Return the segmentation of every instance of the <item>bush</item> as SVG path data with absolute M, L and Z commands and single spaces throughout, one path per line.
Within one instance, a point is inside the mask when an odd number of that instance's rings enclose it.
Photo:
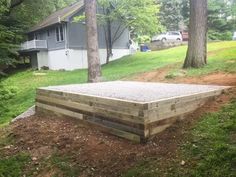
M 19 90 L 15 87 L 10 86 L 6 86 L 2 84 L 0 84 L 0 101 L 1 99 L 0 104 L 0 118 L 4 111 L 5 112 L 9 111 L 9 107 L 8 109 L 5 105 L 5 102 L 9 100 L 14 97 L 17 93 L 17 90 Z
M 17 92 L 17 88 L 15 87 L 8 86 L 10 87 L 8 87 L 1 84 L 0 85 L 0 100 L 8 100 L 12 98 Z
M 232 40 L 232 32 L 228 31 L 222 32 L 211 30 L 208 31 L 208 36 L 209 40 Z
M 144 43 L 148 43 L 152 40 L 151 39 L 149 36 L 145 35 L 141 36 L 139 36 L 138 35 L 137 40 L 139 44 Z

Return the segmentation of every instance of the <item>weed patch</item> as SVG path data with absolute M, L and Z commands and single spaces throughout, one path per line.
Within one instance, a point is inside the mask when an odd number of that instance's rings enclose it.
M 22 172 L 25 166 L 29 162 L 30 158 L 27 154 L 23 154 L 21 153 L 14 156 L 3 158 L 0 157 L 0 176 L 3 177 L 16 177 L 23 176 Z

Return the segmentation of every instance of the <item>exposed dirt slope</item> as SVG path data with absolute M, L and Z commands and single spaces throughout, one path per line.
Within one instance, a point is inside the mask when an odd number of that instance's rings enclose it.
M 160 82 L 179 83 L 206 84 L 224 85 L 227 86 L 236 86 L 236 74 L 225 73 L 219 72 L 210 74 L 205 76 L 195 77 L 179 77 L 172 79 L 167 79 L 166 77 L 170 68 L 168 67 L 164 68 L 162 68 L 162 69 L 149 72 L 147 72 L 137 75 L 133 77 L 133 80 L 139 81 L 156 82 Z

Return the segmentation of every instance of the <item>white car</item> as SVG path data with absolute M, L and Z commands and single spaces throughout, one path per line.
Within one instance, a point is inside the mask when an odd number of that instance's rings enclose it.
M 236 32 L 233 33 L 233 38 L 231 39 L 236 40 Z
M 153 37 L 152 40 L 153 41 L 164 41 L 162 42 L 167 41 L 182 41 L 182 36 L 180 32 L 178 31 L 171 31 L 164 33 Z

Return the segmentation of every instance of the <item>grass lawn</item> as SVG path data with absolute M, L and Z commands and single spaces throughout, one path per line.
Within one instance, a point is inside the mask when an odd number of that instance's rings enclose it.
M 35 90 L 38 87 L 43 86 L 56 85 L 80 83 L 86 82 L 87 78 L 87 70 L 63 71 L 36 71 L 28 70 L 26 71 L 19 71 L 1 80 L 0 89 L 0 125 L 6 124 L 14 117 L 18 115 L 34 104 Z M 138 53 L 131 56 L 127 56 L 117 61 L 112 62 L 102 67 L 103 77 L 104 81 L 111 80 L 116 80 L 131 76 L 135 74 L 160 68 L 170 65 L 174 65 L 175 66 L 171 72 L 178 72 L 181 68 L 186 52 L 187 46 L 182 46 L 160 51 L 144 53 Z M 230 72 L 236 72 L 236 52 L 235 53 L 236 43 L 234 40 L 229 42 L 224 42 L 208 43 L 208 49 L 209 53 L 207 66 L 201 69 L 191 69 L 187 70 L 187 75 L 202 75 L 217 71 Z M 37 75 L 37 73 L 45 73 L 45 75 Z

